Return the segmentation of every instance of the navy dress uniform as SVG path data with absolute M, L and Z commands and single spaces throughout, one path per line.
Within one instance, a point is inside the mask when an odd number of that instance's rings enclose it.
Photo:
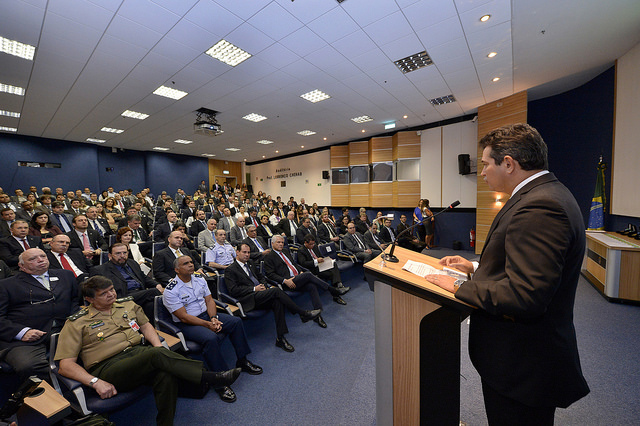
M 204 320 L 209 321 L 205 297 L 211 295 L 205 278 L 199 274 L 192 274 L 190 283 L 185 283 L 177 276 L 168 284 L 163 295 L 163 302 L 166 308 L 171 312 L 175 325 L 179 327 L 187 339 L 197 342 L 203 346 L 203 354 L 208 368 L 218 372 L 228 370 L 227 364 L 222 356 L 221 347 L 224 338 L 228 336 L 235 350 L 238 360 L 244 359 L 251 352 L 241 319 L 230 315 L 221 313 L 217 314 L 218 320 L 222 322 L 222 329 L 217 333 L 205 327 L 183 323 L 172 313 L 184 306 L 188 315 L 192 315 Z

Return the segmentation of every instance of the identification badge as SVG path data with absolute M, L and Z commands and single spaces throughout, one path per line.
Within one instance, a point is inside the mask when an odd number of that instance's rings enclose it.
M 129 322 L 129 326 L 135 331 L 139 331 L 140 329 L 140 328 L 135 319 L 134 319 Z
M 103 326 L 105 324 L 104 321 L 96 321 L 90 324 L 90 328 L 93 329 Z
M 57 277 L 50 277 L 50 279 L 49 277 L 50 281 L 57 281 L 60 279 Z

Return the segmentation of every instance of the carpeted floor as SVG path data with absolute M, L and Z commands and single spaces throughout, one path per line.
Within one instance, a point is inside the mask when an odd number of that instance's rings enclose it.
M 375 425 L 375 355 L 374 350 L 373 295 L 363 277 L 362 268 L 358 267 L 347 272 L 344 279 L 353 289 L 344 297 L 349 306 L 341 306 L 334 303 L 328 294 L 322 294 L 328 328 L 323 330 L 314 323 L 302 324 L 297 316 L 287 315 L 290 332 L 287 338 L 296 348 L 295 353 L 287 353 L 274 346 L 275 328 L 271 313 L 260 320 L 245 322 L 245 327 L 253 352 L 248 358 L 264 368 L 264 374 L 257 376 L 242 375 L 233 387 L 239 399 L 233 404 L 224 404 L 212 390 L 203 400 L 179 399 L 175 425 L 361 425 Z M 640 424 L 640 307 L 606 302 L 587 281 L 581 278 L 577 293 L 575 312 L 575 323 L 584 374 L 591 388 L 590 394 L 567 409 L 557 410 L 556 425 L 605 425 Z M 468 325 L 465 320 L 462 325 L 461 406 L 461 419 L 469 425 L 486 425 L 479 378 L 469 360 L 467 349 Z M 133 406 L 111 416 L 111 420 L 120 425 L 154 425 L 155 409 L 153 398 L 149 396 Z M 426 254 L 436 257 L 458 253 L 471 260 L 477 257 L 474 253 L 432 248 Z M 303 306 L 310 307 L 308 296 L 303 296 L 296 300 Z M 227 343 L 228 360 L 235 361 L 231 348 Z

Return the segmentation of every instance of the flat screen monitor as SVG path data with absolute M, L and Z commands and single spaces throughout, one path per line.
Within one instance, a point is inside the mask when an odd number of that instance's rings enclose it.
M 332 169 L 332 179 L 331 183 L 334 184 L 348 184 L 349 182 L 349 170 L 347 169 Z
M 369 182 L 369 165 L 365 165 L 361 166 L 350 166 L 351 183 L 364 183 Z
M 393 162 L 382 162 L 378 163 L 371 164 L 371 182 L 380 181 L 387 181 L 389 182 L 393 180 Z

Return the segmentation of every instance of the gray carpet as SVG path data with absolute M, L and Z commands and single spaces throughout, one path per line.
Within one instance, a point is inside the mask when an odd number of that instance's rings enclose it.
M 263 367 L 265 372 L 259 376 L 242 375 L 233 387 L 239 397 L 236 403 L 224 404 L 212 390 L 203 400 L 179 399 L 176 425 L 358 425 L 367 426 L 375 424 L 375 367 L 373 309 L 373 295 L 362 278 L 362 271 L 359 267 L 348 272 L 348 283 L 354 289 L 344 297 L 349 306 L 339 306 L 326 294 L 322 295 L 328 329 L 322 329 L 314 323 L 302 324 L 297 316 L 287 315 L 290 332 L 288 338 L 297 350 L 290 354 L 274 346 L 275 328 L 271 314 L 261 320 L 245 322 L 245 326 L 253 352 L 248 358 Z M 575 322 L 584 374 L 591 388 L 590 394 L 567 409 L 557 410 L 556 425 L 607 425 L 640 424 L 640 307 L 606 302 L 587 281 L 581 278 L 576 297 Z M 465 320 L 462 325 L 461 418 L 469 425 L 486 425 L 479 378 L 469 360 L 467 349 L 468 325 Z M 152 396 L 110 417 L 119 425 L 154 425 L 155 409 Z M 469 259 L 477 258 L 472 252 L 457 252 L 447 249 L 431 249 L 426 254 L 436 257 L 458 253 Z M 310 306 L 308 297 L 299 298 L 301 306 Z M 229 360 L 234 359 L 230 347 L 226 345 Z

